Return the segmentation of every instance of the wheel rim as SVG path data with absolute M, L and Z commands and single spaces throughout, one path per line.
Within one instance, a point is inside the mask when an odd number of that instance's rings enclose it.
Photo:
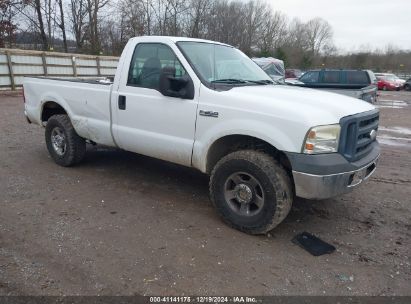
M 65 135 L 63 131 L 60 127 L 56 127 L 52 130 L 51 135 L 51 141 L 54 151 L 58 154 L 56 155 L 62 156 L 65 154 L 67 145 L 66 144 L 66 140 Z
M 259 181 L 255 177 L 248 173 L 242 172 L 236 172 L 229 176 L 226 181 L 224 187 L 224 196 L 227 203 L 232 210 L 237 214 L 243 216 L 251 216 L 255 215 L 261 211 L 264 205 L 264 192 L 262 187 Z

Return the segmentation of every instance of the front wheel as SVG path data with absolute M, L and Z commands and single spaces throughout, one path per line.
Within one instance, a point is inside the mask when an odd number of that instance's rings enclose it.
M 69 118 L 67 115 L 53 115 L 48 120 L 45 131 L 45 138 L 48 151 L 51 156 L 56 163 L 62 166 L 71 166 L 80 162 L 84 158 L 86 151 L 86 141 L 78 135 L 73 127 Z
M 288 214 L 291 208 L 293 200 L 293 193 L 291 180 L 284 168 L 274 159 L 266 153 L 252 150 L 245 150 L 231 153 L 224 157 L 217 163 L 212 172 L 210 180 L 210 193 L 211 199 L 223 220 L 231 226 L 241 231 L 252 234 L 261 234 L 266 233 L 271 230 L 283 221 Z

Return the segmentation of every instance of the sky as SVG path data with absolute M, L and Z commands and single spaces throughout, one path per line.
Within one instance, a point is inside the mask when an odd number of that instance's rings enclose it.
M 386 45 L 390 44 L 401 49 L 411 50 L 411 0 L 267 0 L 271 5 L 275 11 L 280 11 L 286 14 L 289 18 L 298 17 L 302 20 L 306 21 L 315 17 L 320 17 L 327 20 L 333 28 L 334 36 L 334 43 L 341 52 L 348 52 L 362 50 L 373 50 L 377 48 L 384 49 Z

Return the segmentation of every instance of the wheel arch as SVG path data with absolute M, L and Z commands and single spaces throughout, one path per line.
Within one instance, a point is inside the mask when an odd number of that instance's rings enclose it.
M 232 152 L 249 149 L 257 150 L 262 151 L 270 155 L 280 163 L 286 170 L 292 179 L 291 164 L 286 154 L 268 142 L 264 140 L 254 136 L 239 134 L 232 134 L 223 136 L 217 139 L 212 143 L 207 152 L 206 159 L 206 173 L 210 174 L 213 168 L 219 159 Z
M 71 120 L 73 114 L 69 105 L 66 101 L 64 97 L 59 93 L 50 91 L 46 91 L 39 97 L 40 103 L 40 113 L 39 117 L 40 123 L 44 123 L 49 118 L 53 115 L 60 114 L 64 114 L 68 115 Z
M 40 119 L 42 123 L 47 122 L 50 117 L 54 115 L 64 114 L 68 115 L 68 111 L 59 103 L 53 100 L 48 100 L 43 102 L 41 108 Z

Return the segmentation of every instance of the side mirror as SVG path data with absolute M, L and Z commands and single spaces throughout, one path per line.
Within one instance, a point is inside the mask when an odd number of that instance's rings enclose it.
M 176 97 L 184 99 L 194 99 L 194 86 L 191 78 L 186 75 L 181 77 L 176 77 L 176 68 L 167 66 L 162 69 L 160 74 L 159 85 L 159 91 L 165 96 Z

